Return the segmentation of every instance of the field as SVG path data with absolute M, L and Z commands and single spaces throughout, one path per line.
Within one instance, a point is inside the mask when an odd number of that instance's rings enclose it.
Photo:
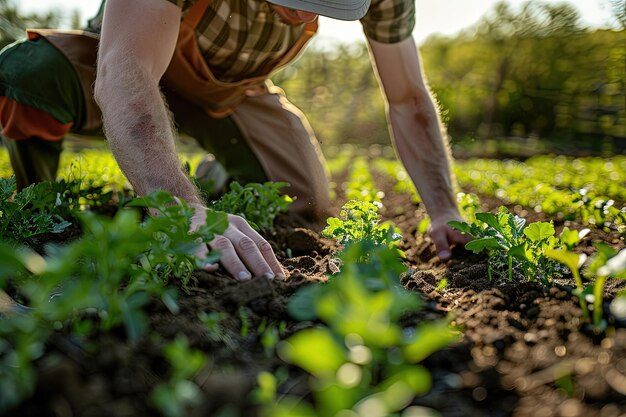
M 375 146 L 365 150 L 342 146 L 327 151 L 336 215 L 325 232 L 297 226 L 287 214 L 278 215 L 273 225 L 256 220 L 289 275 L 284 283 L 260 278 L 238 283 L 223 272 L 201 273 L 190 254 L 199 236 L 187 234 L 189 209 L 168 204 L 168 196 L 160 194 L 139 201 L 131 199 L 127 184 L 109 154 L 98 150 L 64 155 L 61 182 L 14 196 L 8 179 L 0 186 L 0 287 L 17 301 L 0 319 L 0 414 L 12 416 L 317 416 L 321 417 L 530 416 L 626 416 L 626 176 L 626 156 L 594 157 L 536 156 L 526 160 L 468 159 L 455 162 L 459 204 L 467 222 L 453 225 L 476 238 L 467 248 L 455 247 L 451 261 L 440 262 L 426 233 L 429 219 L 408 177 L 389 149 Z M 262 217 L 276 215 L 287 202 L 271 193 L 250 188 L 239 201 L 251 202 L 247 208 L 219 207 Z M 224 227 L 224 217 L 217 214 L 207 223 L 207 237 Z M 0 178 L 11 175 L 5 154 L 0 154 Z M 140 213 L 143 206 L 157 207 L 163 215 L 151 218 Z M 198 158 L 189 158 L 192 173 Z

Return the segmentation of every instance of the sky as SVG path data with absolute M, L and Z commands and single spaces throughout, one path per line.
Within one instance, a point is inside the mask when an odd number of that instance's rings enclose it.
M 423 42 L 429 35 L 436 34 L 451 35 L 477 22 L 480 17 L 491 10 L 498 0 L 448 0 L 444 1 L 422 0 L 416 0 L 416 27 L 413 34 L 418 43 Z M 63 11 L 65 16 L 69 16 L 69 11 L 78 8 L 84 20 L 96 13 L 101 0 L 12 0 L 20 6 L 21 11 L 42 11 L 52 8 L 57 8 Z M 338 41 L 351 42 L 364 39 L 359 22 L 344 22 L 325 18 L 321 18 L 318 36 L 322 40 L 330 43 Z M 611 19 L 611 15 L 607 5 L 608 0 L 569 0 L 568 2 L 578 9 L 585 24 L 592 27 L 608 27 Z M 517 7 L 526 0 L 509 0 L 510 5 Z M 549 3 L 559 3 L 563 0 L 543 0 Z

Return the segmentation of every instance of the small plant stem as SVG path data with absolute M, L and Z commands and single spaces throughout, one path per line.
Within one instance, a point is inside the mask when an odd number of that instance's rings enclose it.
M 586 302 L 582 293 L 584 290 L 583 283 L 577 268 L 569 268 L 572 270 L 572 274 L 576 284 L 577 289 L 579 294 L 577 294 L 582 311 L 584 321 L 589 323 L 589 314 Z
M 607 278 L 606 276 L 598 276 L 594 284 L 594 305 L 593 320 L 595 328 L 599 328 L 602 319 L 603 309 L 602 311 L 603 290 L 605 282 Z
M 510 255 L 508 255 L 508 270 L 509 282 L 512 282 L 512 256 Z

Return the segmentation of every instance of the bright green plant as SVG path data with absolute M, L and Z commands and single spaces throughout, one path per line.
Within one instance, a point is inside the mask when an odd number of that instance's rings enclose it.
M 170 366 L 170 375 L 167 382 L 157 385 L 150 394 L 150 399 L 154 407 L 165 417 L 180 417 L 188 415 L 189 408 L 202 404 L 203 395 L 201 389 L 192 380 L 193 376 L 199 372 L 207 364 L 207 357 L 200 351 L 190 349 L 186 338 L 179 335 L 175 340 L 165 346 L 163 350 L 164 355 Z
M 560 250 L 553 250 L 548 252 L 548 256 L 562 263 L 570 269 L 575 280 L 577 288 L 575 294 L 579 297 L 584 321 L 591 322 L 597 331 L 603 331 L 606 327 L 606 322 L 603 317 L 603 299 L 604 289 L 607 279 L 612 278 L 626 279 L 626 248 L 619 252 L 608 245 L 600 242 L 595 244 L 597 251 L 584 271 L 584 275 L 588 278 L 593 281 L 591 286 L 584 288 L 583 285 L 580 270 L 586 258 L 584 254 L 577 254 L 567 248 Z M 589 311 L 590 307 L 587 306 L 586 297 L 589 297 L 593 303 L 593 316 L 590 318 Z
M 266 405 L 265 416 L 301 415 L 306 416 L 335 416 L 345 412 L 351 415 L 368 416 L 372 409 L 380 410 L 380 415 L 391 416 L 407 407 L 415 395 L 425 394 L 431 387 L 431 377 L 427 370 L 417 364 L 432 353 L 446 346 L 458 337 L 457 333 L 449 328 L 445 322 L 419 324 L 415 327 L 405 328 L 400 323 L 401 316 L 421 308 L 417 294 L 406 291 L 399 283 L 399 274 L 406 269 L 399 260 L 396 250 L 367 241 L 357 241 L 350 245 L 341 254 L 344 268 L 324 285 L 313 285 L 300 290 L 289 302 L 289 313 L 299 319 L 320 319 L 326 326 L 302 330 L 278 345 L 278 352 L 282 359 L 308 372 L 312 377 L 311 389 L 314 397 L 314 405 L 299 403 L 288 396 Z M 270 387 L 276 385 L 265 375 L 263 380 L 267 398 L 272 398 Z M 363 253 L 371 253 L 367 258 Z
M 468 249 L 477 253 L 485 251 L 489 256 L 489 279 L 506 277 L 511 281 L 515 272 L 529 280 L 537 280 L 543 283 L 549 283 L 553 277 L 562 275 L 562 269 L 558 263 L 546 256 L 546 250 L 561 246 L 559 239 L 554 236 L 555 230 L 551 222 L 535 222 L 526 226 L 523 218 L 510 214 L 505 207 L 500 207 L 497 213 L 475 213 L 476 222 L 471 224 L 466 222 L 452 221 L 447 223 L 452 227 L 475 238 L 464 246 Z
M 386 246 L 394 246 L 397 241 L 402 238 L 397 229 L 388 223 L 380 224 L 380 217 L 378 210 L 381 204 L 357 200 L 350 200 L 343 205 L 340 214 L 339 218 L 332 217 L 327 219 L 328 226 L 321 232 L 323 236 L 337 239 L 340 244 L 345 245 L 361 241 L 370 242 L 375 245 Z
M 51 207 L 41 207 L 41 199 L 46 197 L 45 190 L 48 186 L 43 183 L 30 186 L 15 194 L 16 187 L 15 176 L 8 179 L 0 179 L 0 239 L 26 244 L 32 243 L 36 236 L 46 233 L 61 233 L 72 224 L 53 211 L 57 201 L 62 204 L 59 196 L 54 196 L 55 200 Z
M 13 248 L 5 244 L 0 245 L 0 288 L 5 288 L 10 279 L 16 298 L 28 300 L 29 313 L 25 315 L 13 314 L 0 320 L 0 391 L 0 412 L 10 409 L 29 395 L 34 387 L 33 362 L 44 354 L 45 340 L 58 328 L 55 323 L 66 324 L 66 329 L 79 329 L 86 321 L 104 331 L 123 326 L 130 341 L 135 341 L 147 331 L 148 322 L 144 309 L 151 299 L 160 299 L 172 313 L 177 313 L 176 290 L 165 285 L 171 283 L 184 288 L 194 270 L 203 262 L 194 255 L 199 245 L 205 244 L 217 233 L 223 233 L 228 224 L 226 213 L 207 212 L 207 224 L 191 234 L 189 228 L 194 210 L 182 202 L 175 204 L 175 199 L 163 192 L 158 192 L 133 202 L 130 206 L 149 206 L 161 214 L 140 223 L 137 210 L 121 209 L 112 220 L 87 212 L 79 215 L 84 232 L 83 237 L 65 246 L 52 248 L 45 258 L 26 248 Z
M 272 228 L 275 217 L 282 213 L 286 212 L 288 207 L 293 201 L 291 197 L 281 194 L 279 190 L 289 184 L 282 182 L 266 182 L 262 184 L 255 183 L 251 183 L 244 186 L 233 181 L 230 185 L 230 191 L 226 193 L 218 200 L 210 205 L 212 209 L 242 216 L 258 231 L 265 230 Z

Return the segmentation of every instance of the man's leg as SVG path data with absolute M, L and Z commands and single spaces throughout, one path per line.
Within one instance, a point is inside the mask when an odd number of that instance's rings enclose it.
M 27 40 L 13 44 L 4 49 L 0 55 L 0 123 L 2 143 L 7 147 L 19 190 L 35 182 L 55 179 L 62 145 L 62 139 L 69 130 L 84 123 L 84 102 L 82 90 L 77 76 L 72 66 L 62 53 L 43 39 Z
M 240 130 L 231 117 L 216 119 L 211 117 L 201 108 L 166 90 L 165 94 L 168 105 L 174 116 L 175 123 L 179 132 L 193 137 L 203 149 L 213 154 L 227 172 L 229 178 L 243 184 L 250 182 L 266 182 L 268 178 L 258 159 L 247 144 Z
M 297 198 L 291 208 L 292 212 L 300 216 L 303 220 L 321 224 L 330 214 L 330 203 L 329 186 L 325 163 L 319 144 L 308 122 L 302 112 L 289 102 L 280 88 L 269 85 L 267 94 L 247 98 L 237 107 L 232 117 L 241 131 L 248 145 L 256 155 L 268 178 L 272 181 L 285 181 L 291 185 L 285 189 L 286 193 Z

